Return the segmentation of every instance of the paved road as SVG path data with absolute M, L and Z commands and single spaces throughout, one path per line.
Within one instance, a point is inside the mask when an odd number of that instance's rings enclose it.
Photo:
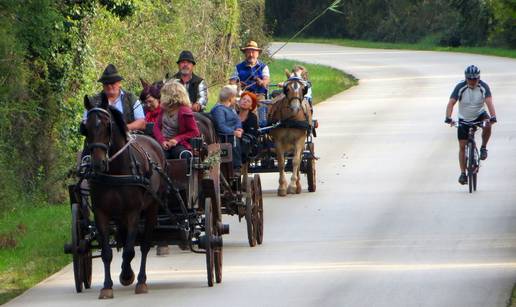
M 273 196 L 277 178 L 265 175 L 266 205 L 265 245 L 252 249 L 247 247 L 244 225 L 231 218 L 232 233 L 225 241 L 224 284 L 211 288 L 206 287 L 203 256 L 172 250 L 173 255 L 162 257 L 152 256 L 149 262 L 149 295 L 134 296 L 132 288 L 115 287 L 115 300 L 100 303 L 96 298 L 101 285 L 100 265 L 95 262 L 94 288 L 75 295 L 69 266 L 12 302 L 9 306 L 141 306 L 331 306 L 504 306 L 516 277 L 516 159 L 516 110 L 513 106 L 516 75 L 516 61 L 510 59 L 452 53 L 360 49 L 310 44 L 291 44 L 276 56 L 330 65 L 351 73 L 360 79 L 360 85 L 329 100 L 314 110 L 321 123 L 316 148 L 321 158 L 318 167 L 318 192 L 279 198 Z M 461 79 L 463 69 L 474 62 L 483 70 L 482 78 L 491 85 L 500 123 L 495 126 L 489 158 L 483 165 L 479 177 L 479 191 L 471 196 L 458 182 L 456 131 L 443 124 L 445 105 L 454 84 Z M 118 275 L 119 264 L 115 263 L 114 277 Z

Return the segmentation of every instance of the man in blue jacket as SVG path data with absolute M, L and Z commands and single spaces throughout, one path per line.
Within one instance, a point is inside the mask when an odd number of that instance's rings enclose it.
M 266 98 L 267 94 L 267 87 L 270 81 L 270 74 L 269 67 L 258 59 L 262 50 L 255 41 L 250 41 L 246 46 L 241 48 L 241 51 L 244 52 L 246 59 L 240 63 L 236 65 L 235 70 L 229 81 L 232 84 L 236 84 L 239 82 L 243 91 L 249 91 L 254 93 L 258 96 L 258 100 L 262 100 Z

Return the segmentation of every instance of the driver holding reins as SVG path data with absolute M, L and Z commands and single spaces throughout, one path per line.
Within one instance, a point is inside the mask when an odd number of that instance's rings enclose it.
M 250 41 L 246 46 L 241 48 L 241 51 L 244 52 L 246 59 L 240 63 L 236 65 L 235 70 L 229 80 L 230 84 L 237 84 L 239 81 L 242 91 L 248 91 L 254 93 L 258 96 L 258 100 L 262 100 L 266 98 L 267 94 L 267 88 L 270 81 L 270 76 L 269 67 L 258 59 L 262 50 L 255 41 Z
M 474 65 L 469 65 L 465 71 L 465 80 L 457 84 L 450 97 L 446 110 L 445 123 L 452 125 L 456 123 L 451 119 L 453 108 L 457 101 L 459 102 L 458 119 L 459 160 L 461 173 L 458 182 L 463 185 L 467 184 L 465 150 L 468 139 L 468 134 L 469 126 L 464 124 L 464 122 L 469 122 L 488 121 L 484 127 L 482 133 L 482 144 L 480 150 L 480 159 L 483 160 L 487 159 L 488 153 L 487 148 L 487 144 L 491 135 L 491 124 L 497 123 L 495 110 L 490 89 L 488 85 L 480 79 L 480 71 L 478 67 Z M 484 105 L 486 105 L 489 112 L 486 112 Z

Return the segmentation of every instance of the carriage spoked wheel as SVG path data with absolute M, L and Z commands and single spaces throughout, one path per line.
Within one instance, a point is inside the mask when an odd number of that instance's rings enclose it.
M 263 199 L 261 183 L 260 175 L 255 173 L 253 180 L 253 185 L 254 195 L 253 199 L 254 205 L 253 204 L 254 210 L 255 230 L 257 243 L 261 245 L 263 241 L 264 220 Z
M 253 179 L 248 177 L 245 183 L 245 216 L 247 227 L 247 231 L 248 239 L 250 247 L 256 246 L 257 242 L 255 225 L 256 225 L 255 217 L 254 212 L 254 202 L 253 198 L 255 193 Z
M 214 254 L 214 250 L 212 246 L 212 238 L 214 234 L 213 230 L 214 230 L 211 201 L 211 200 L 207 198 L 205 199 L 204 210 L 205 218 L 204 220 L 205 234 L 202 245 L 205 250 L 206 257 L 207 273 L 207 278 L 209 287 L 212 287 L 214 283 L 214 267 L 215 263 Z
M 308 143 L 308 150 L 312 153 L 312 157 L 311 157 L 307 159 L 306 172 L 308 184 L 308 191 L 311 192 L 315 192 L 316 190 L 316 160 L 314 156 L 315 154 L 314 148 L 314 144 L 310 143 L 309 145 Z
M 71 244 L 72 246 L 73 264 L 75 287 L 78 293 L 82 292 L 83 286 L 87 289 L 91 287 L 92 262 L 91 251 L 84 237 L 85 233 L 82 225 L 81 224 L 83 221 L 79 204 L 73 203 L 71 208 L 72 214 L 72 225 L 71 234 L 72 240 Z

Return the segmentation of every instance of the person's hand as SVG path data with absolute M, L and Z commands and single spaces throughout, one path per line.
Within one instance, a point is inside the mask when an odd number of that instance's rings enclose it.
M 170 139 L 167 143 L 169 147 L 170 148 L 176 146 L 178 142 L 176 142 L 178 141 L 174 139 Z
M 161 145 L 164 150 L 168 150 L 169 148 L 168 142 L 167 141 L 163 141 Z
M 456 122 L 451 118 L 450 117 L 446 117 L 444 122 L 447 124 L 449 124 L 451 126 L 455 126 Z
M 496 116 L 492 116 L 489 120 L 490 125 L 492 125 L 496 123 L 497 123 L 497 119 Z
M 260 78 L 259 79 L 257 76 L 255 80 L 257 85 L 261 87 L 263 87 L 264 83 L 264 81 Z
M 239 138 L 243 137 L 242 136 L 243 130 L 239 128 L 234 131 L 234 135 Z
M 200 112 L 202 108 L 201 104 L 200 103 L 194 102 L 192 105 L 192 111 L 196 112 Z

